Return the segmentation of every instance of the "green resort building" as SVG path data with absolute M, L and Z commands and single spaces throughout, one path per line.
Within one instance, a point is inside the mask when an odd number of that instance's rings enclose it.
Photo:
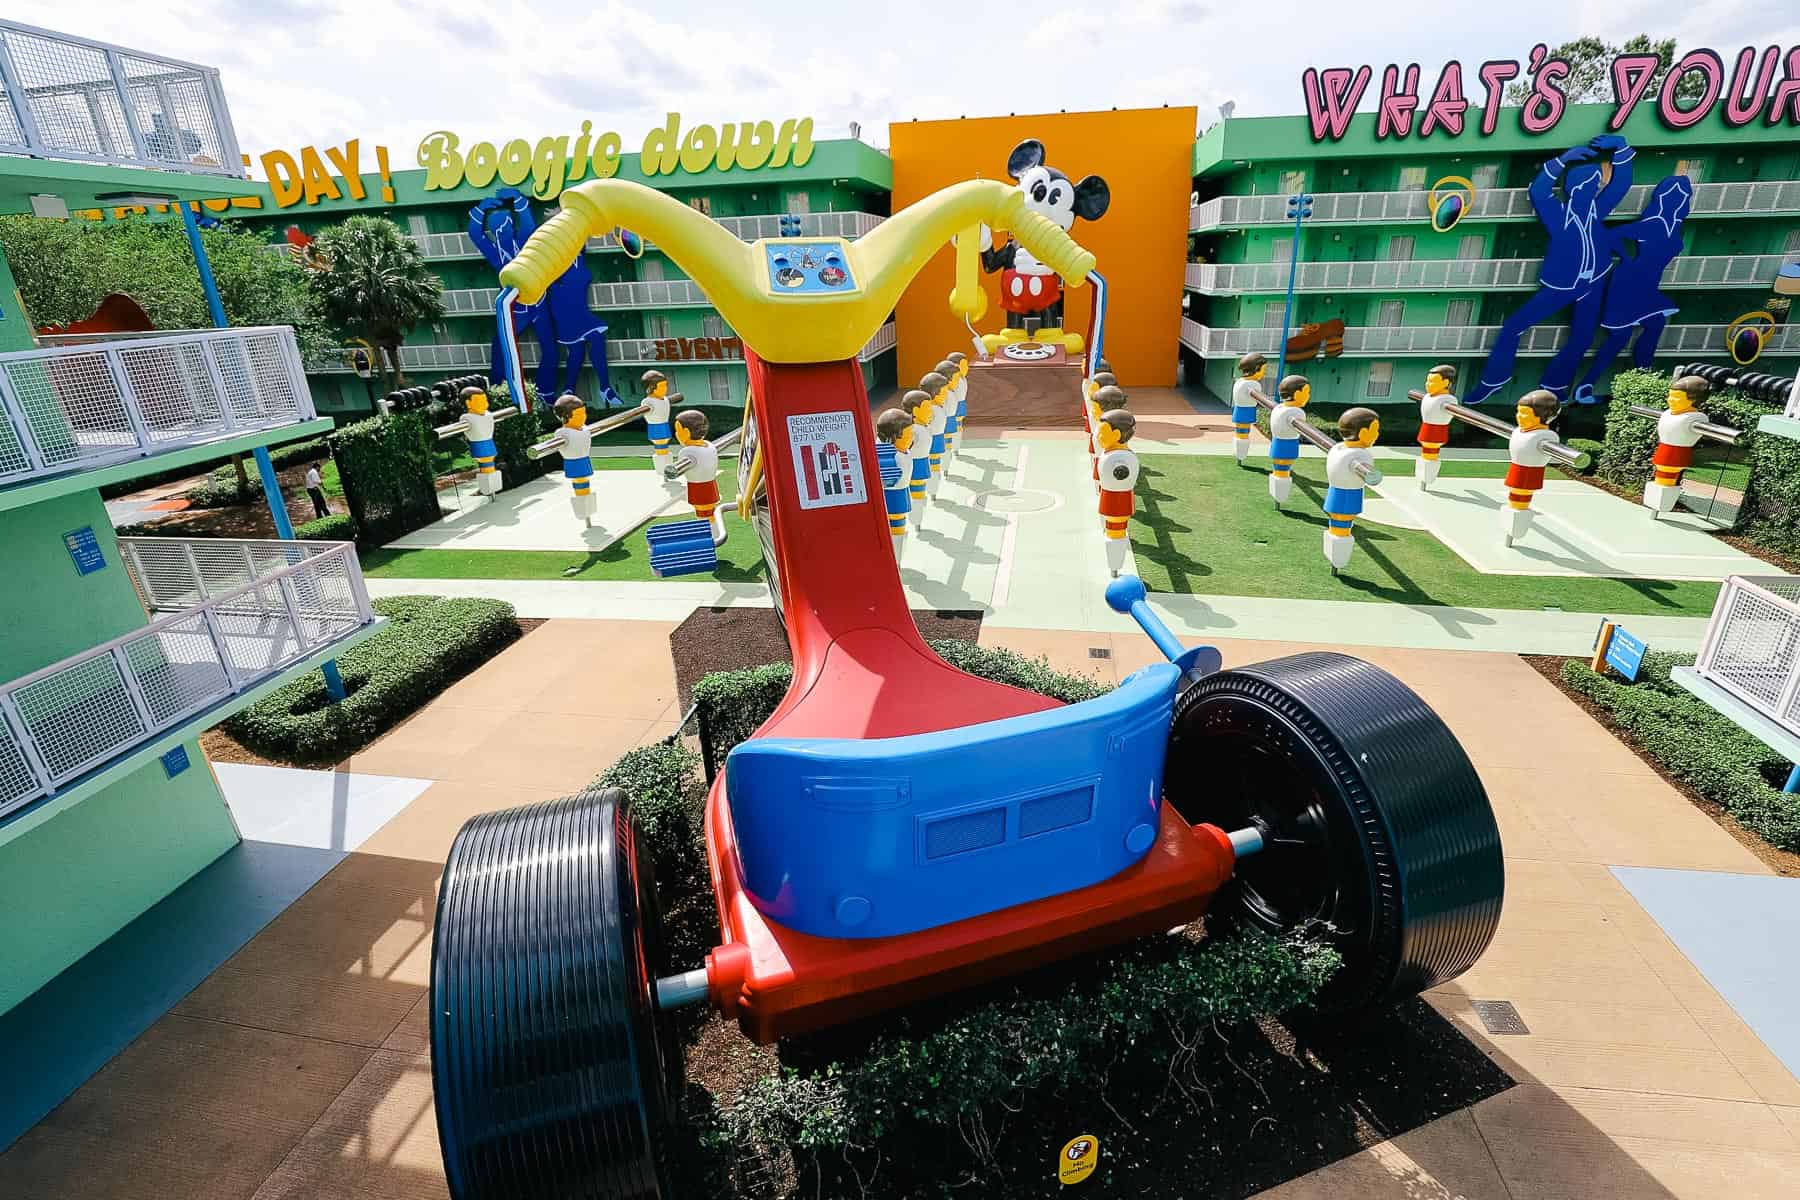
M 1201 382 L 1216 396 L 1228 395 L 1237 357 L 1255 349 L 1276 358 L 1296 239 L 1287 196 L 1307 192 L 1314 200 L 1300 231 L 1292 333 L 1311 323 L 1343 322 L 1341 354 L 1322 342 L 1316 357 L 1295 367 L 1312 378 L 1316 400 L 1332 404 L 1402 402 L 1436 362 L 1456 365 L 1462 395 L 1472 388 L 1502 322 L 1535 291 L 1547 237 L 1525 188 L 1548 159 L 1607 130 L 1612 105 L 1576 105 L 1550 131 L 1533 137 L 1504 115 L 1491 135 L 1480 134 L 1480 108 L 1471 106 L 1465 131 L 1377 140 L 1375 113 L 1359 113 L 1340 140 L 1313 142 L 1307 116 L 1225 119 L 1205 130 L 1195 143 L 1189 256 L 1181 339 L 1189 384 Z M 1646 103 L 1618 131 L 1636 150 L 1633 186 L 1611 216 L 1613 225 L 1640 214 L 1657 181 L 1679 173 L 1693 182 L 1692 208 L 1681 231 L 1684 248 L 1663 274 L 1662 291 L 1677 306 L 1654 352 L 1658 367 L 1698 358 L 1728 363 L 1727 326 L 1743 313 L 1772 311 L 1776 325 L 1762 350 L 1759 370 L 1791 373 L 1800 354 L 1800 333 L 1784 317 L 1786 298 L 1770 296 L 1780 267 L 1800 257 L 1800 145 L 1786 126 L 1727 128 L 1718 110 L 1683 132 L 1665 128 Z M 1531 388 L 1568 335 L 1567 309 L 1524 334 L 1507 398 Z M 1434 231 L 1431 192 L 1457 189 L 1454 176 L 1469 181 L 1474 194 L 1461 218 L 1444 232 Z M 1632 366 L 1629 348 L 1613 369 Z
M 290 226 L 310 235 L 354 212 L 378 212 L 402 226 L 444 284 L 444 318 L 414 330 L 403 349 L 401 366 L 410 384 L 490 370 L 497 278 L 468 235 L 471 208 L 506 185 L 497 178 L 481 188 L 467 183 L 428 191 L 426 169 L 393 173 L 393 203 L 380 200 L 381 178 L 366 175 L 366 200 L 340 199 L 276 209 L 265 184 L 261 211 L 232 210 L 231 217 L 282 242 Z M 649 367 L 662 371 L 690 404 L 742 405 L 747 375 L 730 331 L 697 286 L 647 238 L 640 256 L 631 257 L 611 234 L 589 241 L 586 260 L 593 278 L 588 307 L 608 326 L 608 358 L 612 385 L 626 399 L 640 395 L 639 376 Z M 746 240 L 784 235 L 860 237 L 887 215 L 893 165 L 886 154 L 854 138 L 815 141 L 799 163 L 645 176 L 637 153 L 622 154 L 616 177 L 657 187 L 716 219 Z M 322 413 L 359 416 L 370 412 L 372 392 L 354 372 L 348 349 L 343 355 L 306 364 L 313 393 Z M 866 381 L 872 385 L 893 376 L 894 327 L 890 321 L 862 352 Z M 531 334 L 519 334 L 524 375 L 531 381 L 539 352 Z M 575 390 L 591 402 L 598 392 L 595 373 L 584 366 Z M 540 224 L 556 211 L 555 199 L 533 203 Z
M 172 892 L 240 846 L 240 833 L 198 740 L 200 733 L 288 679 L 323 666 L 376 627 L 353 546 L 341 542 L 118 537 L 100 488 L 319 434 L 334 424 L 316 413 L 289 327 L 189 330 L 108 338 L 34 337 L 0 246 L 0 538 L 7 574 L 4 626 L 0 628 L 0 908 L 8 918 L 0 949 L 0 1015 L 14 1008 Z M 222 167 L 240 159 L 216 72 L 208 68 L 0 21 L 0 212 L 65 218 L 72 209 L 249 195 L 255 187 Z M 15 1132 L 12 1107 L 0 1104 L 0 1146 Z M 21 1096 L 38 1068 L 18 1063 Z

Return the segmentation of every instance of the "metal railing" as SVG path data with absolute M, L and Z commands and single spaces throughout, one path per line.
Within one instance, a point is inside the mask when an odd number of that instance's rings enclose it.
M 216 69 L 0 19 L 0 153 L 162 168 L 187 173 L 243 177 L 242 157 Z
M 1315 193 L 1311 224 L 1373 224 L 1427 221 L 1430 217 L 1427 191 Z M 1736 183 L 1703 183 L 1695 186 L 1691 216 L 1800 215 L 1800 179 Z M 1215 197 L 1190 208 L 1190 232 L 1205 232 L 1217 229 L 1291 224 L 1284 193 L 1264 195 Z M 1500 221 L 1536 219 L 1526 188 L 1479 190 L 1463 221 Z M 1613 213 L 1616 218 L 1640 213 L 1653 185 L 1645 184 L 1632 187 Z
M 353 544 L 148 538 L 120 540 L 122 558 L 150 613 L 159 614 L 146 626 L 0 686 L 0 818 L 136 748 L 230 696 L 267 681 L 374 620 Z
M 711 302 L 697 284 L 690 280 L 678 280 L 601 283 L 592 284 L 589 294 L 589 307 L 601 309 L 711 306 Z M 471 315 L 493 317 L 499 288 L 446 290 L 442 296 L 446 315 Z
M 1747 577 L 1728 576 L 1718 597 L 1695 668 L 1697 675 L 1736 696 L 1765 717 L 1800 736 L 1800 576 Z
M 1297 292 L 1430 290 L 1535 290 L 1542 260 L 1532 259 L 1432 259 L 1397 261 L 1315 262 L 1301 264 L 1294 277 Z M 1771 286 L 1787 256 L 1770 254 L 1678 257 L 1666 269 L 1660 286 L 1667 288 L 1736 286 L 1765 288 Z M 1288 286 L 1288 262 L 1223 264 L 1191 263 L 1186 266 L 1186 288 L 1205 294 L 1280 293 Z
M 841 237 L 852 240 L 868 233 L 886 219 L 878 215 L 860 212 L 825 212 L 799 215 L 800 236 Z M 424 259 L 480 258 L 480 253 L 464 232 L 416 234 L 413 238 Z M 719 218 L 717 223 L 745 241 L 782 236 L 781 215 L 755 215 Z M 610 234 L 590 239 L 585 245 L 588 252 L 615 251 L 621 249 L 617 238 Z M 647 238 L 644 243 L 647 248 L 655 247 Z
M 1499 326 L 1352 326 L 1345 329 L 1343 357 L 1386 357 L 1412 355 L 1466 356 L 1484 354 L 1490 349 Z M 1213 328 L 1183 317 L 1180 338 L 1183 345 L 1203 357 L 1235 357 L 1253 351 L 1275 353 L 1282 331 L 1271 328 Z M 1725 353 L 1726 327 L 1722 325 L 1675 325 L 1666 327 L 1654 353 L 1659 357 Z M 1568 332 L 1563 326 L 1541 326 L 1526 331 L 1517 353 L 1526 356 L 1551 356 L 1563 347 Z M 1775 331 L 1763 349 L 1763 354 L 1800 355 L 1800 326 L 1782 326 Z
M 291 327 L 269 326 L 132 337 L 0 354 L 0 484 L 108 465 L 246 432 L 301 423 L 316 416 Z
M 491 346 L 485 343 L 458 343 L 439 345 L 408 345 L 401 348 L 401 369 L 408 371 L 486 371 L 491 365 Z M 663 363 L 736 365 L 743 361 L 741 349 L 703 357 L 696 353 L 658 356 L 658 344 L 681 339 L 659 338 L 608 338 L 607 359 L 610 366 L 647 365 Z M 858 354 L 859 361 L 867 361 L 894 347 L 896 340 L 895 325 L 891 321 L 882 326 Z M 347 361 L 352 348 L 347 348 L 309 363 L 307 369 L 319 374 L 346 373 L 352 369 Z M 536 367 L 541 357 L 537 343 L 522 339 L 518 348 L 521 367 Z M 728 330 L 722 337 L 732 337 Z

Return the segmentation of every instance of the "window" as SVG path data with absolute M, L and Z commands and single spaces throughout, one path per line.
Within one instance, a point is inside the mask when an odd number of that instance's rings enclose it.
M 638 261 L 639 280 L 649 282 L 659 282 L 665 280 L 666 276 L 665 272 L 666 268 L 665 262 L 660 258 L 645 257 Z
M 1478 192 L 1498 187 L 1500 169 L 1497 164 L 1486 164 L 1476 167 L 1471 173 L 1470 178 Z
M 1279 263 L 1291 262 L 1293 255 L 1293 237 L 1280 237 L 1271 240 L 1272 252 L 1271 261 Z
M 1290 170 L 1281 172 L 1279 180 L 1280 193 L 1284 195 L 1292 195 L 1305 192 L 1306 176 L 1304 170 Z
M 1388 261 L 1411 261 L 1414 255 L 1415 238 L 1411 236 L 1392 236 L 1389 242 L 1387 257 Z
M 730 403 L 730 377 L 727 369 L 711 368 L 708 372 L 709 394 L 711 403 L 718 405 L 726 405 Z
M 810 202 L 810 195 L 805 192 L 795 192 L 788 195 L 786 210 L 788 214 L 797 215 L 805 215 L 811 213 Z
M 1706 164 L 1704 160 L 1695 158 L 1677 160 L 1673 173 L 1686 176 L 1693 184 L 1698 184 L 1704 181 Z
M 1270 301 L 1265 303 L 1263 315 L 1263 327 L 1270 329 L 1280 329 L 1284 327 L 1285 301 Z
M 1462 327 L 1473 324 L 1474 308 L 1474 301 L 1467 299 L 1459 299 L 1448 302 L 1446 312 L 1445 323 L 1450 326 Z
M 1384 398 L 1389 396 L 1392 390 L 1393 366 L 1392 362 L 1377 362 L 1371 364 L 1365 393 L 1368 398 Z
M 688 205 L 703 214 L 710 216 L 712 212 L 710 197 L 701 195 L 688 198 Z
M 1462 237 L 1458 247 L 1457 258 L 1466 261 L 1482 259 L 1485 255 L 1485 239 L 1483 234 L 1470 234 Z
M 703 318 L 703 335 L 709 337 L 716 337 L 721 338 L 729 336 L 729 332 L 721 316 L 717 314 L 709 314 Z
M 1388 300 L 1379 302 L 1375 323 L 1377 327 L 1394 328 L 1400 327 L 1404 322 L 1405 302 L 1400 300 Z
M 1795 230 L 1788 233 L 1785 240 L 1782 253 L 1786 256 L 1800 254 L 1800 230 Z
M 1399 175 L 1398 190 L 1404 191 L 1423 190 L 1427 188 L 1426 175 L 1426 168 L 1422 166 L 1402 168 Z
M 651 314 L 645 319 L 649 338 L 667 338 L 672 336 L 668 314 Z
M 408 230 L 411 237 L 417 238 L 426 236 L 428 232 L 426 218 L 420 214 L 412 214 L 407 217 Z

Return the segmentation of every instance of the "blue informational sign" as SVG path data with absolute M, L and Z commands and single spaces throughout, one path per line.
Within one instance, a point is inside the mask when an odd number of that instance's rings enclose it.
M 166 777 L 171 779 L 188 769 L 190 762 L 189 756 L 185 745 L 177 745 L 159 757 L 165 771 Z
M 1646 644 L 1620 627 L 1614 626 L 1607 646 L 1604 662 L 1627 680 L 1635 682 L 1647 650 Z
M 84 576 L 104 569 L 107 563 L 92 526 L 87 526 L 64 534 L 65 544 L 79 574 Z

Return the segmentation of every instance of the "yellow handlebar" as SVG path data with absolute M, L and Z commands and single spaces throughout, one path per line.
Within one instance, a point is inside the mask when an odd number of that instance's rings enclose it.
M 856 289 L 840 294 L 777 295 L 769 287 L 762 253 L 686 204 L 638 183 L 610 178 L 583 183 L 562 193 L 563 210 L 540 227 L 500 274 L 501 282 L 518 290 L 521 301 L 533 303 L 581 252 L 587 238 L 622 225 L 654 241 L 707 295 L 727 323 L 759 357 L 772 362 L 831 362 L 854 357 L 892 311 L 907 285 L 947 240 L 982 223 L 1008 230 L 1033 255 L 1073 285 L 1083 281 L 1096 260 L 1053 223 L 1027 210 L 1021 192 L 997 181 L 972 181 L 947 187 L 909 206 L 845 249 Z

